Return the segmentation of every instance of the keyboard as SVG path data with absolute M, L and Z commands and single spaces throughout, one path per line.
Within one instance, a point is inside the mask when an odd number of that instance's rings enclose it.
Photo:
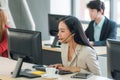
M 74 72 L 69 71 L 59 70 L 59 73 L 57 74 L 63 75 L 68 74 L 72 74 Z
M 41 71 L 45 71 L 45 67 L 35 67 L 35 69 Z

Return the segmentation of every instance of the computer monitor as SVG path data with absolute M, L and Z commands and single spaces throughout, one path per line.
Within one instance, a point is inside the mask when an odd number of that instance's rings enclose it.
M 26 73 L 21 72 L 21 68 L 24 61 L 25 62 L 32 63 L 42 65 L 42 51 L 41 36 L 41 32 L 28 30 L 18 29 L 13 28 L 9 28 L 7 31 L 8 37 L 8 49 L 9 55 L 11 59 L 18 60 L 16 66 L 15 70 L 13 72 L 13 77 L 25 76 L 29 77 L 31 76 L 32 78 L 31 74 L 29 75 Z
M 66 16 L 67 15 L 63 15 L 53 14 L 48 14 L 48 18 L 49 28 L 49 32 L 51 36 L 55 36 L 55 38 L 51 46 L 52 47 L 59 47 L 58 36 L 57 38 L 58 28 L 58 21 L 62 18 Z
M 110 78 L 114 78 L 116 80 L 120 80 L 120 61 L 119 63 L 120 59 L 120 40 L 108 39 L 107 42 L 107 52 L 108 56 L 107 54 L 107 59 L 108 73 L 108 77 Z

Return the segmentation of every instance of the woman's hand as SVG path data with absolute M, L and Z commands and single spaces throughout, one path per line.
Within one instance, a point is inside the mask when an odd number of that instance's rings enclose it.
M 59 67 L 63 67 L 63 65 L 61 64 L 54 64 L 49 66 L 50 67 L 54 67 L 59 69 Z
M 69 66 L 65 66 L 63 67 L 59 67 L 58 69 L 67 71 L 76 72 L 80 72 L 80 67 Z
M 92 41 L 89 42 L 91 46 L 94 46 L 94 42 Z

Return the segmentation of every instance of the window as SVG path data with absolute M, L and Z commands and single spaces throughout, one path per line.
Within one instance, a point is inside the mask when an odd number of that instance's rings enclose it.
M 70 15 L 71 13 L 71 0 L 50 0 L 50 13 L 55 14 L 59 14 Z
M 91 0 L 75 0 L 74 5 L 73 3 L 74 7 L 74 11 L 73 9 L 74 13 L 73 15 L 74 15 L 80 19 L 80 20 L 85 21 L 90 21 L 89 13 L 87 7 L 86 8 L 87 3 Z M 110 15 L 109 14 L 110 7 L 109 2 L 111 1 L 107 0 L 102 0 L 105 4 L 105 10 L 104 15 L 108 17 L 108 19 Z

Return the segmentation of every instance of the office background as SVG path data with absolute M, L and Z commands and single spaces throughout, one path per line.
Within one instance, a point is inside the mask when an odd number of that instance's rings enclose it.
M 8 22 L 12 28 L 13 27 L 27 29 L 31 29 L 39 31 L 43 32 L 42 33 L 42 39 L 45 40 L 49 40 L 50 38 L 49 32 L 48 29 L 48 13 L 54 14 L 67 15 L 73 15 L 79 18 L 81 21 L 83 25 L 83 27 L 85 30 L 90 20 L 87 8 L 86 9 L 86 4 L 91 0 L 56 0 L 58 1 L 54 0 L 21 0 L 0 0 L 1 6 L 5 8 L 8 14 L 9 19 Z M 120 36 L 120 18 L 120 10 L 118 8 L 119 3 L 120 5 L 120 0 L 102 0 L 105 4 L 105 16 L 106 16 L 110 19 L 114 20 L 118 25 L 118 32 L 117 36 Z
M 81 20 L 84 29 L 86 28 L 90 20 L 89 15 L 87 10 L 86 5 L 90 0 L 0 0 L 0 2 L 1 6 L 5 8 L 8 14 L 8 19 L 9 17 L 8 24 L 12 27 L 13 27 L 25 29 L 41 31 L 42 33 L 42 39 L 45 40 L 49 40 L 50 38 L 48 26 L 48 13 L 54 14 L 67 15 L 73 15 L 77 17 Z M 105 12 L 105 16 L 106 16 L 110 19 L 115 20 L 113 21 L 117 22 L 118 26 L 117 36 L 120 36 L 120 9 L 119 11 L 118 7 L 120 3 L 120 0 L 101 0 L 105 2 L 105 8 L 106 6 Z M 103 66 L 108 64 L 104 63 L 103 65 L 103 62 L 107 62 L 105 57 L 99 57 L 100 64 L 104 72 L 103 71 L 103 76 L 106 76 L 106 67 Z

